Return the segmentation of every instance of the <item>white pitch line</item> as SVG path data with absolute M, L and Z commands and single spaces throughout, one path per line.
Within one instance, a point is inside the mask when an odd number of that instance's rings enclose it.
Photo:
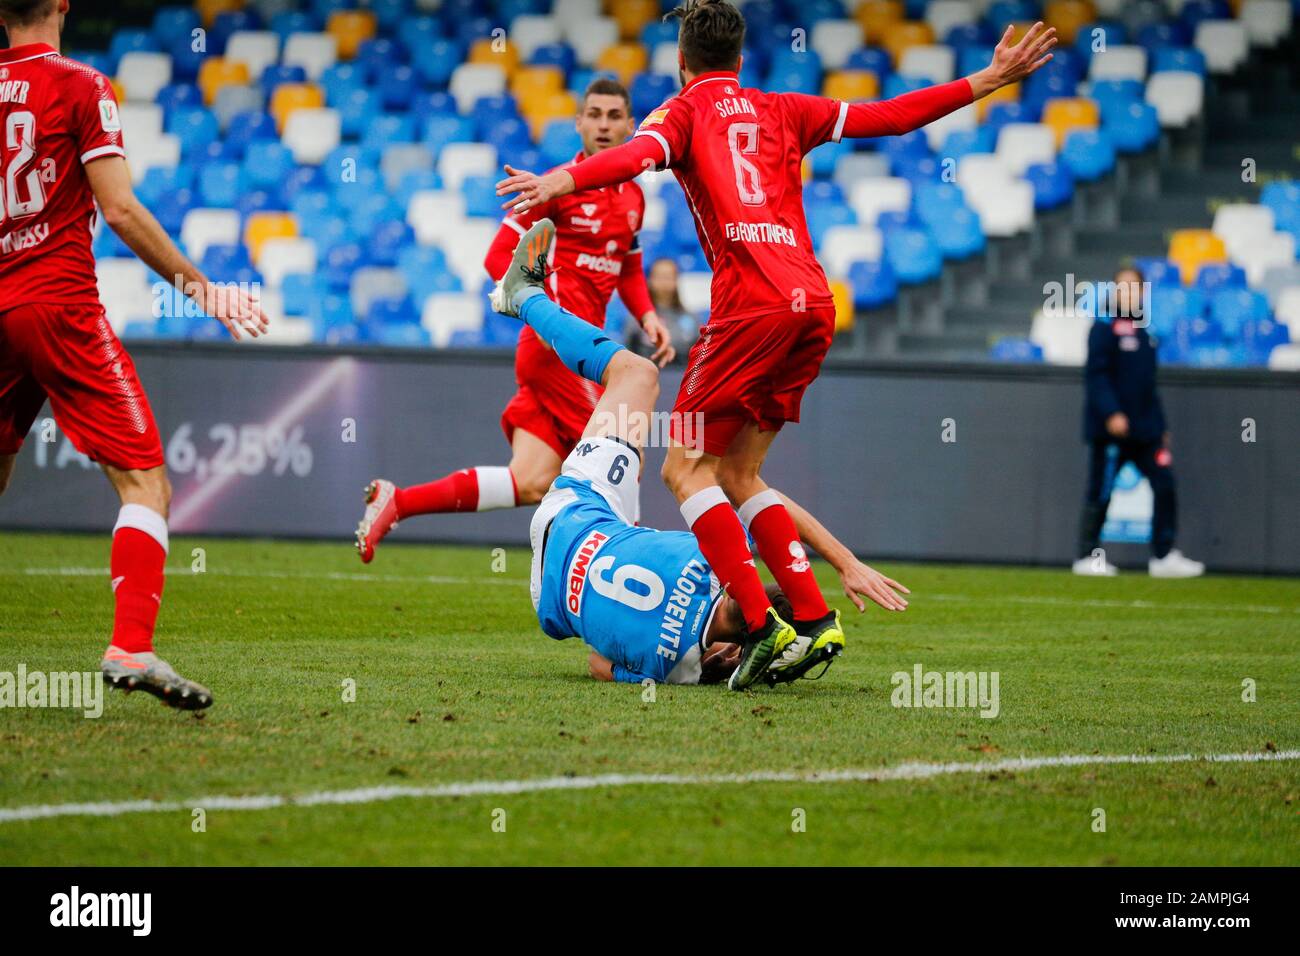
M 1217 754 L 1133 755 L 1068 755 L 1012 758 L 989 762 L 909 763 L 887 768 L 813 771 L 760 771 L 742 774 L 615 774 L 492 781 L 470 781 L 431 786 L 380 786 L 292 795 L 267 794 L 242 796 L 218 795 L 186 801 L 162 801 L 146 800 L 36 805 L 0 808 L 0 824 L 68 816 L 112 817 L 138 813 L 189 811 L 193 809 L 245 811 L 292 807 L 365 804 L 400 799 L 431 799 L 643 786 L 683 786 L 788 783 L 810 784 L 917 780 L 957 774 L 982 774 L 1024 771 L 1054 767 L 1172 764 L 1202 761 L 1217 763 L 1254 763 L 1300 760 L 1300 750 Z
M 1241 604 L 1168 603 L 1148 600 L 1077 599 L 1030 595 L 1001 595 L 986 597 L 959 594 L 926 592 L 913 599 L 974 603 L 992 603 L 1193 612 L 1283 614 L 1300 614 L 1300 606 Z M 202 573 L 218 576 L 270 579 L 315 580 L 427 584 L 528 586 L 527 579 L 493 576 L 400 575 L 366 572 L 306 572 L 239 569 L 210 569 Z M 0 568 L 0 575 L 61 576 L 108 576 L 108 567 L 67 566 L 59 567 Z M 165 569 L 168 575 L 199 577 L 187 565 Z M 826 588 L 821 591 L 827 597 L 841 597 L 842 589 Z

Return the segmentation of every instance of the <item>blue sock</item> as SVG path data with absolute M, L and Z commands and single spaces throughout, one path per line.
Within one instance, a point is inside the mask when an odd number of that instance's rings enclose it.
M 604 332 L 579 318 L 548 298 L 540 288 L 532 287 L 522 291 L 516 300 L 519 315 L 556 353 L 567 367 L 580 376 L 600 384 L 609 362 L 617 352 L 624 350 L 624 346 L 609 339 Z

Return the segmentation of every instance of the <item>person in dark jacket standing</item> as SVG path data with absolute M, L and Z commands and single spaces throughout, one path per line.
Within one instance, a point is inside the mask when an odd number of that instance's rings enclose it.
M 1078 556 L 1072 570 L 1079 575 L 1112 576 L 1119 572 L 1098 547 L 1116 474 L 1130 460 L 1148 480 L 1154 496 L 1149 574 L 1154 577 L 1195 577 L 1204 573 L 1204 565 L 1183 556 L 1174 546 L 1177 518 L 1176 490 L 1166 420 L 1156 386 L 1156 344 L 1148 333 L 1143 298 L 1143 275 L 1135 268 L 1124 268 L 1116 275 L 1111 302 L 1099 302 L 1099 317 L 1090 330 L 1085 377 L 1084 437 L 1089 446 L 1089 472 L 1079 529 Z

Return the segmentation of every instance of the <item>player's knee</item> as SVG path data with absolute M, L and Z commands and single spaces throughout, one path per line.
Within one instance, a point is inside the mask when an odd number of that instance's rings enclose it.
M 717 472 L 718 483 L 734 505 L 738 506 L 763 489 L 757 468 L 751 466 L 745 462 L 737 462 L 723 457 Z
M 623 350 L 614 355 L 610 362 L 608 384 L 612 384 L 616 379 L 620 384 L 627 383 L 657 396 L 659 387 L 658 369 L 652 361 L 627 350 Z
M 517 501 L 520 506 L 534 505 L 540 502 L 548 490 L 554 478 L 536 475 L 516 480 L 516 495 Z

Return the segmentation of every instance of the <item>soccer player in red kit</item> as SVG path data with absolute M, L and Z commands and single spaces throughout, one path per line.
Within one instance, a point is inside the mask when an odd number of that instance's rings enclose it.
M 47 398 L 56 422 L 79 450 L 101 465 L 122 503 L 113 533 L 109 573 L 116 606 L 112 636 L 100 666 L 106 681 L 119 689 L 148 691 L 173 706 L 192 710 L 209 706 L 213 697 L 205 687 L 184 678 L 153 652 L 152 637 L 163 590 L 170 491 L 158 429 L 133 363 L 110 327 L 99 299 L 91 243 L 99 207 L 106 221 L 149 268 L 170 278 L 238 339 L 242 329 L 255 336 L 266 330 L 266 317 L 247 293 L 210 283 L 177 248 L 133 193 L 114 92 L 107 78 L 90 67 L 59 56 L 58 47 L 69 0 L 0 0 L 0 16 L 11 47 L 0 52 L 0 492 L 8 485 L 22 442 Z
M 513 452 L 509 465 L 466 468 L 425 484 L 401 488 L 384 479 L 373 480 L 365 491 L 367 508 L 355 534 L 358 551 L 364 563 L 372 560 L 377 545 L 397 522 L 419 514 L 483 511 L 537 504 L 549 488 L 584 429 L 600 395 L 601 387 L 572 373 L 529 327 L 520 332 L 515 359 L 518 390 L 503 412 L 500 422 Z M 494 281 L 503 277 L 520 236 L 535 222 L 549 217 L 558 227 L 553 260 L 559 268 L 549 276 L 548 295 L 571 312 L 602 329 L 611 295 L 616 291 L 656 348 L 653 357 L 662 367 L 675 357 L 670 334 L 655 312 L 648 292 L 638 237 L 646 205 L 640 187 L 630 181 L 584 192 L 506 216 L 485 260 L 485 268 Z M 600 77 L 587 87 L 576 124 L 584 149 L 560 168 L 571 168 L 626 140 L 634 130 L 628 91 L 615 80 Z
M 752 633 L 770 638 L 778 654 L 799 640 L 809 654 L 844 644 L 837 614 L 828 611 L 787 508 L 758 474 L 773 438 L 786 421 L 797 422 L 802 394 L 815 378 L 833 337 L 834 308 L 826 278 L 814 255 L 802 204 L 802 159 L 813 147 L 843 138 L 897 135 L 917 129 L 1007 84 L 1021 80 L 1050 59 L 1055 33 L 1036 23 L 1015 46 L 1009 27 L 987 68 L 965 78 L 876 103 L 848 103 L 816 96 L 742 88 L 738 77 L 746 24 L 737 8 L 724 0 L 688 0 L 671 15 L 681 18 L 678 59 L 684 89 L 643 120 L 633 140 L 573 168 L 537 175 L 508 168 L 497 192 L 519 194 L 510 205 L 517 213 L 577 191 L 624 182 L 649 167 L 673 169 L 693 212 L 700 242 L 713 270 L 711 316 L 692 351 L 675 407 L 674 424 L 693 412 L 705 417 L 702 454 L 690 455 L 676 433 L 662 473 L 709 562 L 743 610 Z M 761 556 L 792 603 L 794 621 L 783 622 L 770 605 L 750 555 L 741 521 L 747 523 Z

